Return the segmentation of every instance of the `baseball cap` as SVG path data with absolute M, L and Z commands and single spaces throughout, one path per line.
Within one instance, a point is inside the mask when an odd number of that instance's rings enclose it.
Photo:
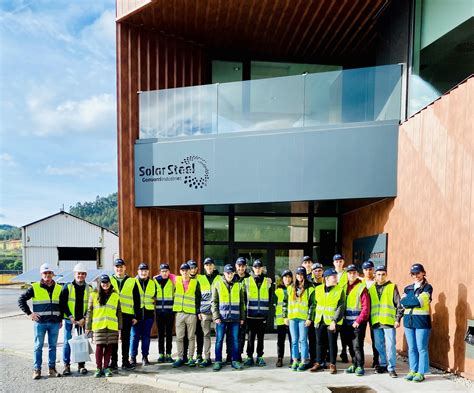
M 160 270 L 170 270 L 169 264 L 165 263 L 161 263 L 163 264 L 160 264 Z
M 125 261 L 123 259 L 119 258 L 120 259 L 116 259 L 114 262 L 114 266 L 123 266 L 125 265 Z
M 48 264 L 49 263 L 45 263 L 40 266 L 40 273 L 50 272 L 54 273 L 53 267 Z
M 375 270 L 376 272 L 379 271 L 383 271 L 387 272 L 387 270 L 386 266 L 382 265 L 378 265 L 380 266 L 377 266 Z
M 138 270 L 149 270 L 149 268 L 147 264 L 142 262 L 138 267 Z
M 281 275 L 283 277 L 288 275 L 289 276 L 293 276 L 292 272 L 289 270 L 287 269 L 283 271 Z
M 188 262 L 187 260 L 187 266 L 188 264 L 189 268 L 195 268 L 197 267 L 197 263 L 193 260 L 189 260 Z
M 262 262 L 258 259 L 256 259 L 253 263 L 253 267 L 263 267 L 263 266 Z
M 358 270 L 356 265 L 352 264 L 350 265 L 346 268 L 347 273 L 348 272 L 352 271 L 356 271 Z
M 188 263 L 184 263 L 180 266 L 180 270 L 189 270 L 190 268 L 189 264 Z
M 235 272 L 235 270 L 234 266 L 230 264 L 226 264 L 224 267 L 224 273 L 231 273 Z
M 344 259 L 342 255 L 343 254 L 335 254 L 333 257 L 333 261 L 337 260 L 341 260 Z
M 323 277 L 328 277 L 332 275 L 337 275 L 337 271 L 334 269 L 330 268 L 326 270 L 325 270 L 323 274 Z
M 242 257 L 240 257 L 236 260 L 235 264 L 240 265 L 247 265 L 247 263 L 246 258 Z
M 296 269 L 296 274 L 301 274 L 306 275 L 306 269 L 303 267 L 301 266 Z
M 416 263 L 411 266 L 410 273 L 426 272 L 422 264 L 418 263 Z
M 312 269 L 312 270 L 319 269 L 323 269 L 323 265 L 320 263 L 316 263 L 318 262 L 314 263 L 313 262 Z
M 102 274 L 100 277 L 100 281 L 101 283 L 105 283 L 110 282 L 110 277 L 106 274 Z
M 313 258 L 310 256 L 305 256 L 302 258 L 302 262 L 309 261 L 313 261 Z
M 374 268 L 374 264 L 371 260 L 367 260 L 369 261 L 365 261 L 362 265 L 362 268 L 365 269 Z
M 205 258 L 205 259 L 203 263 L 205 265 L 210 264 L 214 264 L 214 262 L 213 258 L 209 257 Z

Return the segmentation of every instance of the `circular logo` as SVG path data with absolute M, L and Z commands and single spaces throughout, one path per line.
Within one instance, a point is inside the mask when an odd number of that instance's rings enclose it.
M 187 174 L 184 178 L 184 184 L 187 184 L 190 188 L 201 189 L 206 186 L 209 179 L 209 172 L 206 160 L 198 156 L 189 156 L 182 160 L 181 164 L 184 165 L 193 167 L 194 171 L 192 174 Z

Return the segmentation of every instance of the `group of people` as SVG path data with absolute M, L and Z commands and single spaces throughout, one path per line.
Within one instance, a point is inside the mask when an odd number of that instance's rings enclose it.
M 208 257 L 203 261 L 204 273 L 198 274 L 198 264 L 191 260 L 179 266 L 179 275 L 171 274 L 169 264 L 161 263 L 159 275 L 152 277 L 147 263 L 139 264 L 136 277 L 128 276 L 124 259 L 114 260 L 114 275 L 100 275 L 96 290 L 86 283 L 87 269 L 80 263 L 74 266 L 74 281 L 62 286 L 53 281 L 54 271 L 47 263 L 40 267 L 41 281 L 32 285 L 19 299 L 19 306 L 34 322 L 35 341 L 33 379 L 41 378 L 43 343 L 47 332 L 49 349 L 49 377 L 62 376 L 56 370 L 56 346 L 59 330 L 64 322 L 63 375 L 71 375 L 71 356 L 69 343 L 74 328 L 80 333 L 92 334 L 95 345 L 96 377 L 111 376 L 118 367 L 118 345 L 121 340 L 122 368 L 131 370 L 137 366 L 138 347 L 141 341 L 141 361 L 143 366 L 149 365 L 150 336 L 155 319 L 158 331 L 158 363 L 171 363 L 173 367 L 211 367 L 218 372 L 227 362 L 237 371 L 254 365 L 264 367 L 264 337 L 271 304 L 275 305 L 275 323 L 277 327 L 277 367 L 283 367 L 285 341 L 288 336 L 291 348 L 290 367 L 296 371 L 317 371 L 328 367 L 331 374 L 336 374 L 337 338 L 340 333 L 343 349 L 341 355 L 343 361 L 348 361 L 347 348 L 353 361 L 345 372 L 364 376 L 364 339 L 369 324 L 373 344 L 375 372 L 396 377 L 395 333 L 403 316 L 409 352 L 410 373 L 405 378 L 409 380 L 422 381 L 429 367 L 428 342 L 431 327 L 430 308 L 432 288 L 425 278 L 425 270 L 421 264 L 415 264 L 410 268 L 414 283 L 406 287 L 401 297 L 396 285 L 387 280 L 387 269 L 383 266 L 375 267 L 371 260 L 362 264 L 363 275 L 361 279 L 355 264 L 344 268 L 343 255 L 337 254 L 333 258 L 334 268 L 325 269 L 306 255 L 295 272 L 286 269 L 274 285 L 266 274 L 262 261 L 254 260 L 249 274 L 246 259 L 240 256 L 234 264 L 225 264 L 223 275 L 219 274 L 213 259 Z M 216 335 L 214 363 L 211 359 L 211 327 L 214 322 Z M 177 356 L 172 358 L 172 340 L 173 326 L 176 334 Z M 78 373 L 88 373 L 84 363 L 78 363 Z M 226 358 L 223 362 L 224 339 L 226 343 Z M 26 303 L 32 298 L 33 311 Z M 246 358 L 242 358 L 246 341 Z

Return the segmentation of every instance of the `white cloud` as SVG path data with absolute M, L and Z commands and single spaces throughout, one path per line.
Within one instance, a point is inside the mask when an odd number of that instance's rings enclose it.
M 0 162 L 2 166 L 11 167 L 16 166 L 16 163 L 14 159 L 10 154 L 6 153 L 1 153 L 0 156 Z
M 39 136 L 58 135 L 67 133 L 110 132 L 115 127 L 116 115 L 116 104 L 115 97 L 110 94 L 100 94 L 81 100 L 67 100 L 56 105 L 51 102 L 47 97 L 43 97 L 36 95 L 31 95 L 27 100 L 28 107 L 30 111 L 34 134 Z
M 81 33 L 81 44 L 95 55 L 101 57 L 114 57 L 115 53 L 116 28 L 115 23 L 115 14 L 114 10 L 106 10 L 91 24 L 86 26 Z
M 63 167 L 48 165 L 44 171 L 47 175 L 58 176 L 90 177 L 99 176 L 97 175 L 105 174 L 116 173 L 117 168 L 117 164 L 114 162 L 103 162 L 81 163 L 75 163 L 73 162 L 68 165 Z

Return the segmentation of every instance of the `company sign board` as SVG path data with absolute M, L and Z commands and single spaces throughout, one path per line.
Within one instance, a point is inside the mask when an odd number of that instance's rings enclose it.
M 381 234 L 359 238 L 353 240 L 353 263 L 360 267 L 364 261 L 371 260 L 374 264 L 375 267 L 380 266 L 387 266 L 387 260 L 388 236 L 385 232 Z
M 397 147 L 398 139 L 398 122 L 373 122 L 360 125 L 317 129 L 286 130 L 275 132 L 253 132 L 193 137 L 182 139 L 168 139 L 163 142 L 140 140 L 135 144 L 135 203 L 137 207 L 276 202 L 396 196 Z

